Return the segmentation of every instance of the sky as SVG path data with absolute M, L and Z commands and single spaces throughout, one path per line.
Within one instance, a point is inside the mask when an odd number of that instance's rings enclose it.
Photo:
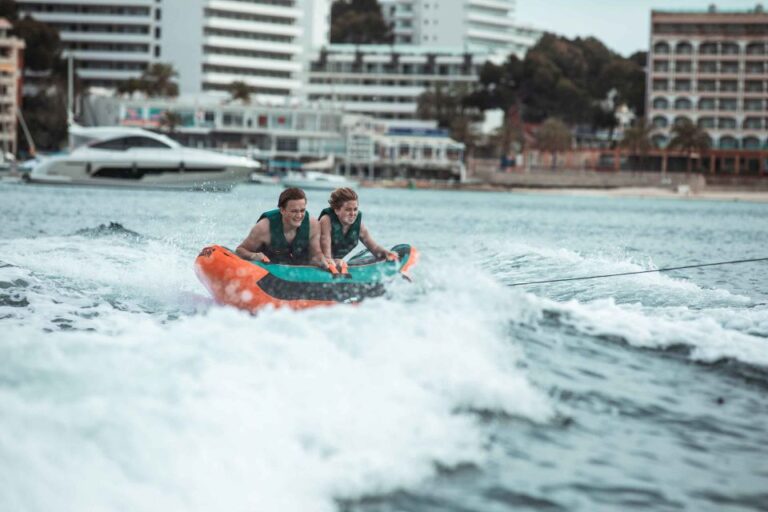
M 648 47 L 650 18 L 651 9 L 706 10 L 711 3 L 724 10 L 754 8 L 762 0 L 517 0 L 515 18 L 519 24 L 528 25 L 570 37 L 593 35 L 602 41 L 611 49 L 625 56 L 640 50 L 646 51 Z M 768 9 L 768 0 L 762 4 Z

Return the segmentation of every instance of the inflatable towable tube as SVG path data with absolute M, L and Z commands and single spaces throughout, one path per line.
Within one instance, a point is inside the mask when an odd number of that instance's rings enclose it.
M 368 251 L 361 252 L 348 260 L 348 274 L 334 274 L 314 266 L 283 265 L 244 260 L 226 248 L 216 245 L 205 247 L 194 261 L 197 276 L 210 292 L 217 302 L 230 305 L 253 312 L 267 305 L 297 309 L 341 303 L 355 303 L 367 298 L 383 295 L 385 291 L 384 284 L 388 280 L 399 275 L 407 277 L 407 272 L 418 260 L 418 250 L 404 244 L 395 246 L 391 250 L 399 255 L 399 261 L 389 261 L 377 259 Z

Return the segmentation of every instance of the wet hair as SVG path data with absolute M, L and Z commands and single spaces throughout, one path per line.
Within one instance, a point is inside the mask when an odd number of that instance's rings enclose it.
M 339 188 L 335 190 L 331 193 L 330 198 L 328 202 L 332 209 L 336 210 L 342 207 L 347 201 L 358 200 L 358 195 L 354 190 L 350 188 L 345 187 L 343 188 Z
M 304 199 L 306 202 L 306 197 L 305 193 L 301 188 L 292 187 L 284 190 L 280 195 L 278 201 L 278 208 L 284 208 L 288 201 L 295 200 Z

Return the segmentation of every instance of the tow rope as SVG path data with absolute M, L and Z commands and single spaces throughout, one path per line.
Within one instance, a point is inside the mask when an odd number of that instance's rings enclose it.
M 566 278 L 554 279 L 550 280 L 534 281 L 515 283 L 506 286 L 521 286 L 539 284 L 544 284 L 571 281 L 586 280 L 612 277 L 632 275 L 688 269 L 712 266 L 759 262 L 764 261 L 768 261 L 768 257 L 709 263 L 682 266 L 657 269 L 607 274 Z

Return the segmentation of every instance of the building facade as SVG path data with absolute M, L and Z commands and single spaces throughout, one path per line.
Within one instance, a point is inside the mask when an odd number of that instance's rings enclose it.
M 112 0 L 19 0 L 20 15 L 28 14 L 57 28 L 66 48 L 75 58 L 78 77 L 88 86 L 114 87 L 124 80 L 139 77 L 153 62 L 170 63 L 178 73 L 180 93 L 197 93 L 209 91 L 226 91 L 235 80 L 245 82 L 255 94 L 278 98 L 293 95 L 300 89 L 308 50 L 324 41 L 328 31 L 328 0 Z
M 647 78 L 647 107 L 648 117 L 654 127 L 653 138 L 657 146 L 664 147 L 668 144 L 675 123 L 688 119 L 708 132 L 712 140 L 712 147 L 719 150 L 759 150 L 768 148 L 768 16 L 760 7 L 748 12 L 709 11 L 697 13 L 687 12 L 653 11 Z
M 506 56 L 512 53 L 522 57 L 529 48 L 534 45 L 543 34 L 540 30 L 516 24 L 514 18 L 516 0 L 453 0 L 449 2 L 437 0 L 380 0 L 384 19 L 393 26 L 394 44 L 407 44 L 442 47 L 457 47 L 469 52 L 494 53 Z
M 17 117 L 21 102 L 21 86 L 23 62 L 24 41 L 9 35 L 12 25 L 5 18 L 0 18 L 0 163 L 4 162 L 8 154 L 15 155 L 18 149 L 17 130 Z
M 278 172 L 298 167 L 301 162 L 330 158 L 336 163 L 337 171 L 367 177 L 386 177 L 458 179 L 463 175 L 463 160 L 464 145 L 451 139 L 445 130 L 438 129 L 434 121 L 411 122 L 404 125 L 396 121 L 382 121 L 366 116 L 342 113 L 339 109 L 320 106 L 277 106 L 221 102 L 214 98 L 195 95 L 173 99 L 133 99 L 108 96 L 90 96 L 85 123 L 92 126 L 128 126 L 164 131 L 187 146 L 212 149 L 249 156 L 263 163 L 265 169 Z M 172 127 L 163 124 L 166 112 L 173 112 L 180 123 Z
M 417 119 L 418 97 L 426 90 L 437 88 L 466 87 L 477 81 L 479 69 L 487 60 L 492 59 L 491 55 L 466 53 L 460 47 L 452 48 L 424 47 L 412 45 L 331 45 L 316 53 L 310 68 L 308 82 L 304 92 L 309 102 L 317 102 L 352 113 L 365 114 L 382 119 Z
M 149 64 L 161 59 L 162 5 L 154 0 L 116 0 L 107 2 L 90 0 L 18 0 L 19 17 L 28 15 L 57 29 L 63 43 L 65 54 L 71 54 L 76 63 L 78 76 L 87 86 L 104 87 L 113 87 L 126 80 L 139 77 Z

